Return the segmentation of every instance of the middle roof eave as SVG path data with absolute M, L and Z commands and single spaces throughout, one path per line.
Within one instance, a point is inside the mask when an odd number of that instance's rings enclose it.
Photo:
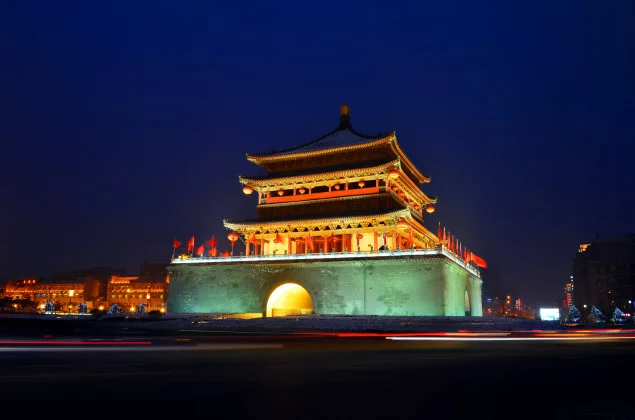
M 387 162 L 378 164 L 373 166 L 368 166 L 368 162 L 361 163 L 357 165 L 349 165 L 342 166 L 339 170 L 324 172 L 323 169 L 317 168 L 314 170 L 304 170 L 278 177 L 274 176 L 252 177 L 239 177 L 240 184 L 259 186 L 280 185 L 292 182 L 298 178 L 311 177 L 317 180 L 324 180 L 341 177 L 358 175 L 364 173 L 374 174 L 389 170 L 397 164 L 399 160 L 392 160 Z

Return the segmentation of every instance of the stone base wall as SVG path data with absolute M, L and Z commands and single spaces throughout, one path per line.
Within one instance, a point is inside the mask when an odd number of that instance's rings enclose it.
M 268 298 L 277 287 L 286 283 L 296 283 L 305 288 L 311 296 L 314 314 L 366 315 L 442 316 L 464 316 L 467 293 L 472 316 L 482 316 L 481 287 L 482 281 L 448 258 L 441 256 L 401 256 L 393 259 L 375 259 L 308 262 L 307 261 L 266 263 L 256 261 L 250 262 L 197 264 L 174 264 L 169 266 L 170 278 L 168 298 L 168 311 L 174 313 L 265 313 Z

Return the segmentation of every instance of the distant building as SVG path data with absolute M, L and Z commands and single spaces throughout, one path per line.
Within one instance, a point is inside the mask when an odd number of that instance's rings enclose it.
M 611 314 L 616 306 L 625 312 L 632 313 L 633 305 L 635 301 L 635 235 L 631 235 L 612 238 L 596 238 L 592 243 L 581 245 L 574 260 L 572 270 L 572 280 L 576 286 L 573 290 L 573 303 L 584 312 L 588 312 L 593 305 L 606 314 Z
M 152 276 L 145 276 L 112 276 L 108 284 L 108 296 L 107 294 L 108 305 L 115 304 L 127 312 L 133 312 L 140 304 L 145 302 L 148 311 L 157 310 L 164 312 L 166 311 L 166 307 L 165 303 L 167 298 L 168 283 L 166 275 Z
M 56 311 L 67 312 L 75 312 L 80 303 L 85 302 L 89 309 L 96 308 L 106 309 L 114 303 L 127 311 L 135 310 L 141 302 L 145 302 L 150 310 L 165 310 L 165 304 L 167 297 L 167 263 L 151 263 L 145 260 L 141 267 L 141 275 L 127 276 L 126 270 L 106 267 L 97 267 L 56 274 L 52 279 L 30 278 L 15 280 L 9 280 L 6 286 L 2 288 L 3 296 L 13 299 L 27 299 L 35 302 L 38 308 L 43 309 L 48 300 L 54 304 Z
M 9 280 L 6 286 L 5 295 L 12 299 L 27 299 L 33 301 L 40 308 L 44 308 L 45 303 L 50 300 L 55 306 L 56 310 L 64 312 L 74 312 L 80 303 L 86 302 L 88 307 L 90 308 L 99 301 L 100 296 L 101 283 L 98 279 L 86 277 L 68 278 L 64 283 L 60 283 L 50 280 L 34 278 L 15 280 Z
M 492 297 L 488 296 L 483 299 L 483 316 L 503 316 L 504 312 L 504 306 L 502 303 L 500 298 L 496 296 Z
M 571 281 L 565 285 L 564 290 L 563 309 L 567 309 L 571 308 L 572 305 L 573 307 L 573 291 L 574 289 L 573 276 L 571 276 Z

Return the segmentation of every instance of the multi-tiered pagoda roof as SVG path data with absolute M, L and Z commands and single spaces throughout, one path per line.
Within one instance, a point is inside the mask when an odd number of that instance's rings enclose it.
M 423 213 L 433 211 L 436 198 L 428 197 L 419 186 L 430 181 L 430 177 L 423 175 L 408 158 L 399 146 L 395 132 L 372 135 L 361 134 L 352 127 L 348 105 L 341 106 L 340 123 L 336 129 L 314 140 L 285 150 L 247 154 L 247 159 L 267 171 L 265 176 L 240 176 L 239 180 L 246 194 L 258 193 L 258 219 L 241 221 L 225 221 L 226 227 L 247 236 L 259 235 L 260 240 L 273 233 L 300 235 L 304 232 L 330 230 L 342 235 L 349 234 L 351 230 L 363 227 L 370 233 L 402 221 L 415 228 L 411 241 L 418 237 L 420 245 L 432 246 L 438 239 L 423 227 Z

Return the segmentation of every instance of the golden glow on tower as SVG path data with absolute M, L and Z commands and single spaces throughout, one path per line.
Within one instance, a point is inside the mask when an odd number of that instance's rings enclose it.
M 310 314 L 313 312 L 312 307 L 312 301 L 310 295 L 304 288 L 297 284 L 293 283 L 286 283 L 275 289 L 271 294 L 267 302 L 266 313 L 266 317 L 293 315 Z

